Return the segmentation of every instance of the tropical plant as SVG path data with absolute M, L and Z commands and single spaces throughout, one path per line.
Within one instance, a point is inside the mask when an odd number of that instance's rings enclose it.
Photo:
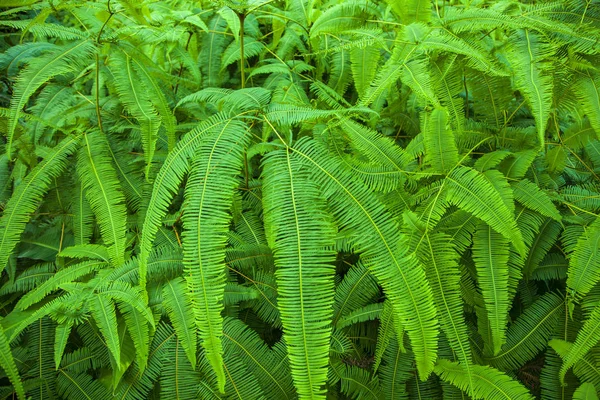
M 0 5 L 0 94 L 0 126 L 5 138 L 0 147 L 0 297 L 3 306 L 0 321 L 0 397 L 24 399 L 466 399 L 594 399 L 600 389 L 600 66 L 600 3 L 588 0 L 527 1 L 523 0 L 233 0 L 229 1 L 37 0 L 1 0 Z

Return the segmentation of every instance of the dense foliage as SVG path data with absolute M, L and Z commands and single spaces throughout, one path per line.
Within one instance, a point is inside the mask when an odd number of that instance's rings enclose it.
M 0 149 L 0 298 L 2 305 L 0 327 L 1 398 L 29 399 L 436 399 L 596 399 L 600 384 L 600 101 L 600 3 L 592 0 L 523 1 L 511 0 L 249 0 L 245 1 L 1 0 L 0 5 L 0 130 L 5 134 Z

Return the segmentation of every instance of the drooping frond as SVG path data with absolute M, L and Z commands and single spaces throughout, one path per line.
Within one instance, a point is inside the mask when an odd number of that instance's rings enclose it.
M 578 239 L 569 260 L 569 266 L 567 282 L 567 287 L 569 290 L 569 296 L 578 299 L 587 294 L 600 279 L 600 258 L 599 254 L 600 244 L 600 219 L 596 219 L 596 221 L 586 228 L 582 235 Z
M 278 301 L 286 344 L 288 348 L 292 375 L 299 395 L 308 398 L 324 398 L 321 388 L 327 379 L 327 371 L 333 300 L 333 263 L 335 259 L 333 249 L 335 234 L 332 218 L 324 212 L 325 203 L 316 188 L 310 184 L 310 175 L 297 159 L 293 159 L 287 150 L 271 152 L 264 162 L 264 215 L 269 244 L 274 254 L 278 287 Z
M 540 36 L 528 29 L 514 32 L 511 48 L 507 51 L 507 56 L 515 73 L 515 80 L 516 86 L 522 93 L 531 108 L 532 113 L 535 119 L 538 137 L 538 143 L 541 149 L 545 145 L 546 129 L 551 110 L 553 91 L 553 81 L 550 77 L 550 63 L 546 61 L 551 50 L 550 46 L 541 40 Z
M 362 259 L 381 283 L 387 296 L 389 296 L 400 323 L 405 327 L 411 340 L 421 378 L 425 380 L 432 370 L 436 355 L 437 320 L 433 304 L 432 293 L 422 269 L 416 267 L 414 258 L 406 255 L 399 242 L 401 238 L 395 225 L 373 194 L 343 171 L 335 161 L 325 156 L 324 152 L 314 141 L 304 140 L 292 150 L 303 162 L 308 164 L 331 204 L 334 214 L 342 226 L 354 227 L 362 232 L 353 238 L 356 249 L 363 252 Z
M 103 296 L 94 296 L 90 303 L 91 312 L 105 341 L 105 342 L 113 357 L 117 366 L 120 364 L 121 351 L 119 335 L 117 328 L 117 321 L 115 307 L 113 301 Z
M 35 288 L 34 290 L 30 291 L 20 299 L 16 306 L 17 309 L 25 310 L 30 306 L 42 300 L 50 293 L 58 289 L 63 284 L 72 282 L 95 271 L 107 266 L 105 261 L 95 261 L 84 261 L 59 270 L 51 277 Z
M 490 332 L 493 342 L 493 353 L 497 355 L 506 339 L 505 330 L 510 306 L 508 290 L 509 271 L 507 266 L 509 258 L 509 241 L 503 236 L 491 229 L 489 225 L 480 223 L 473 237 L 473 258 L 477 272 L 477 280 L 481 290 L 487 312 L 487 316 L 490 326 Z
M 196 364 L 196 331 L 194 313 L 184 280 L 180 278 L 176 278 L 166 283 L 163 289 L 163 302 L 181 345 L 191 365 L 193 369 Z
M 224 322 L 224 347 L 233 351 L 250 365 L 253 372 L 267 398 L 271 398 L 290 399 L 294 398 L 295 391 L 289 371 L 288 356 L 277 351 L 277 347 L 270 349 L 258 335 L 240 321 L 236 319 L 226 318 Z
M 188 172 L 191 159 L 200 145 L 202 138 L 220 130 L 240 131 L 244 129 L 243 124 L 239 121 L 229 119 L 223 115 L 218 114 L 205 121 L 182 137 L 175 148 L 168 155 L 154 181 L 152 192 L 147 208 L 142 230 L 139 265 L 140 271 L 140 286 L 145 287 L 146 283 L 147 263 L 150 256 L 153 244 L 160 226 L 174 195 L 178 190 L 184 176 Z
M 77 66 L 89 59 L 90 56 L 95 49 L 93 42 L 89 40 L 81 40 L 66 45 L 58 46 L 41 56 L 36 58 L 34 62 L 29 64 L 19 75 L 17 84 L 14 91 L 14 95 L 11 100 L 11 104 L 7 132 L 7 141 L 6 152 L 8 157 L 12 158 L 12 146 L 13 136 L 18 122 L 19 114 L 30 98 L 39 87 L 52 78 L 58 75 L 66 74 L 77 70 Z
M 563 363 L 561 367 L 559 377 L 563 384 L 565 377 L 567 371 L 587 354 L 590 349 L 597 344 L 600 339 L 600 306 L 596 306 L 579 331 L 574 343 L 567 353 L 563 357 Z
M 161 118 L 153 105 L 149 90 L 143 82 L 140 82 L 140 78 L 134 69 L 131 58 L 128 54 L 121 52 L 115 52 L 111 56 L 111 62 L 112 66 L 111 71 L 115 78 L 114 82 L 118 95 L 130 114 L 137 120 L 140 125 L 141 133 L 141 139 L 146 165 L 146 178 L 148 176 L 154 155 L 159 128 L 161 124 Z
M 476 399 L 497 400 L 504 399 L 509 400 L 534 399 L 527 389 L 519 383 L 503 373 L 491 367 L 478 365 L 473 365 L 472 368 L 473 383 L 474 381 L 472 398 Z M 444 380 L 456 386 L 464 391 L 468 388 L 469 383 L 464 374 L 464 367 L 458 363 L 440 359 L 434 371 Z
M 76 148 L 81 136 L 75 135 L 63 139 L 43 161 L 38 164 L 16 188 L 3 211 L 0 221 L 0 271 L 5 268 L 9 258 L 31 216 L 49 187 L 50 183 L 66 168 L 67 158 Z
M 497 232 L 501 234 L 512 242 L 515 248 L 521 253 L 525 253 L 525 247 L 521 233 L 517 227 L 512 214 L 505 204 L 504 199 L 510 195 L 503 190 L 499 190 L 490 183 L 480 172 L 467 167 L 461 166 L 454 169 L 446 178 L 448 182 L 447 201 L 454 204 L 463 209 L 472 213 L 476 216 L 484 221 Z
M 417 242 L 418 246 L 415 250 L 418 258 L 426 273 L 427 278 L 432 288 L 434 299 L 440 320 L 441 327 L 458 359 L 464 367 L 465 373 L 471 382 L 471 367 L 472 359 L 468 333 L 465 325 L 462 321 L 463 317 L 463 312 L 459 286 L 460 274 L 458 266 L 458 255 L 451 241 L 451 237 L 441 232 L 435 233 L 428 233 L 424 225 L 418 221 L 416 215 L 405 212 L 404 217 L 404 227 L 410 231 L 406 234 L 411 236 L 411 244 Z M 470 393 L 473 383 L 472 381 L 468 386 L 467 392 Z
M 350 52 L 351 69 L 355 87 L 360 97 L 363 97 L 370 85 L 377 71 L 377 67 L 380 56 L 380 51 L 379 47 L 366 45 L 366 46 L 354 48 Z
M 240 171 L 243 159 L 242 154 L 249 139 L 244 128 L 229 121 L 199 142 L 186 189 L 186 205 L 183 220 L 185 230 L 183 238 L 184 260 L 187 284 L 195 314 L 196 323 L 205 353 L 213 369 L 217 375 L 219 390 L 223 392 L 226 379 L 223 368 L 221 339 L 222 331 L 222 304 L 225 281 L 225 247 L 227 239 L 226 235 L 231 219 L 228 213 L 232 203 L 234 190 L 238 184 L 237 177 Z
M 406 389 L 406 382 L 411 378 L 413 373 L 412 356 L 409 352 L 403 352 L 397 340 L 392 340 L 384 353 L 382 360 L 383 364 L 380 368 L 380 384 L 385 394 L 385 398 L 390 400 L 395 399 L 408 399 L 408 393 Z
M 101 132 L 97 131 L 92 133 L 85 134 L 83 139 L 84 145 L 80 150 L 78 156 L 77 171 L 83 185 L 87 199 L 99 225 L 104 242 L 108 247 L 113 265 L 118 266 L 124 262 L 126 225 L 126 213 L 125 202 L 116 173 L 110 159 L 108 148 L 109 144 Z
M 598 398 L 597 390 L 593 384 L 586 382 L 577 388 L 573 395 L 573 400 L 597 400 Z
M 561 220 L 561 215 L 547 195 L 547 194 L 540 190 L 539 187 L 525 178 L 513 186 L 514 198 L 528 208 L 538 212 L 543 215 L 559 221 Z
M 485 357 L 485 361 L 502 370 L 513 370 L 517 368 L 533 358 L 542 350 L 546 347 L 548 340 L 556 326 L 559 317 L 564 310 L 564 299 L 554 293 L 550 293 L 543 296 L 537 300 L 529 307 L 523 313 L 509 328 L 506 335 L 507 341 L 503 346 L 500 352 L 491 357 Z
M 424 121 L 424 143 L 427 156 L 427 160 L 437 172 L 445 173 L 453 169 L 458 163 L 458 153 L 453 132 L 448 125 L 448 114 L 446 108 L 435 108 L 430 115 L 425 114 Z
M 17 395 L 20 400 L 26 400 L 25 392 L 13 355 L 10 348 L 9 342 L 1 326 L 0 327 L 0 365 L 4 370 L 15 389 Z

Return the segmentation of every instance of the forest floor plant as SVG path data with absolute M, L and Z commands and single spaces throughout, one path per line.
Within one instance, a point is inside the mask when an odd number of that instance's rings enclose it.
M 0 398 L 37 399 L 468 399 L 598 399 L 600 379 L 600 3 L 593 0 L 232 0 L 228 1 L 186 0 L 0 0 L 0 249 Z

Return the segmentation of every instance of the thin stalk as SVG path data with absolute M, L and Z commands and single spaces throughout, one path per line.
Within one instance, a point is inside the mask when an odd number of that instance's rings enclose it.
M 245 14 L 239 12 L 238 16 L 240 21 L 240 57 L 241 55 L 240 61 L 241 83 L 241 88 L 245 88 L 245 66 L 244 43 L 244 26 Z
M 104 132 L 102 124 L 102 120 L 100 111 L 99 98 L 99 90 L 100 92 L 99 83 L 99 71 L 100 65 L 99 56 L 97 52 L 96 53 L 96 62 L 95 85 L 95 105 L 97 116 L 99 130 L 104 133 Z

